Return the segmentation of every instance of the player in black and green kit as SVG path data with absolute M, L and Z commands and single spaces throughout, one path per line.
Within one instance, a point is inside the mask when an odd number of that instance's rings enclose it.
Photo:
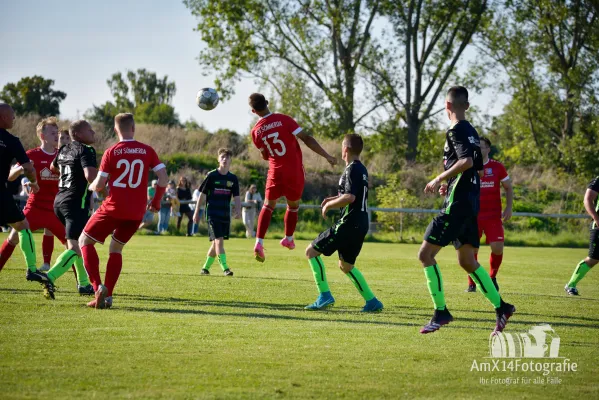
M 1 103 L 0 108 L 0 225 L 8 224 L 19 233 L 19 244 L 24 255 L 27 268 L 26 279 L 30 281 L 47 282 L 48 278 L 45 274 L 37 270 L 36 262 L 35 245 L 27 220 L 14 201 L 12 194 L 8 191 L 6 186 L 13 159 L 22 166 L 25 174 L 30 181 L 30 186 L 34 193 L 40 190 L 36 180 L 36 173 L 33 165 L 30 161 L 19 139 L 11 134 L 7 130 L 13 127 L 15 116 L 13 109 L 7 104 Z
M 469 106 L 467 89 L 461 86 L 456 86 L 449 89 L 446 98 L 446 111 L 452 126 L 447 130 L 444 151 L 444 172 L 427 184 L 424 192 L 435 193 L 441 181 L 448 180 L 447 189 L 439 192 L 445 196 L 443 210 L 429 223 L 419 254 L 419 259 L 423 265 L 429 291 L 433 301 L 435 309 L 432 320 L 419 331 L 424 334 L 434 332 L 454 319 L 446 306 L 441 273 L 435 257 L 442 248 L 453 242 L 460 266 L 467 271 L 480 290 L 492 304 L 496 311 L 496 326 L 494 332 L 502 332 L 508 320 L 515 311 L 515 307 L 502 300 L 489 275 L 474 257 L 475 250 L 479 247 L 477 216 L 479 209 L 480 183 L 479 171 L 482 172 L 483 166 L 478 133 L 466 119 L 465 114 Z
M 233 272 L 228 265 L 224 248 L 224 239 L 228 241 L 231 221 L 231 200 L 233 196 L 235 203 L 235 218 L 241 218 L 241 203 L 239 193 L 239 185 L 237 177 L 229 171 L 232 154 L 231 150 L 222 148 L 218 152 L 219 167 L 215 170 L 209 172 L 200 187 L 200 196 L 197 201 L 193 219 L 195 223 L 199 223 L 200 210 L 203 202 L 206 202 L 205 213 L 208 226 L 209 238 L 212 243 L 208 252 L 206 261 L 201 271 L 202 275 L 209 275 L 210 268 L 217 257 L 225 276 L 233 276 Z
M 599 201 L 598 197 L 599 193 L 599 176 L 590 182 L 585 194 L 584 201 L 584 205 L 587 212 L 593 219 L 590 231 L 590 243 L 588 256 L 583 260 L 578 263 L 570 280 L 565 287 L 566 293 L 570 295 L 579 295 L 578 290 L 576 286 L 581 279 L 599 262 Z
M 59 190 L 54 203 L 54 212 L 65 227 L 67 243 L 67 248 L 57 259 L 54 265 L 47 273 L 50 281 L 45 290 L 45 296 L 49 299 L 54 299 L 54 284 L 58 278 L 65 274 L 74 262 L 77 273 L 78 287 L 80 295 L 93 295 L 94 291 L 85 269 L 78 240 L 91 214 L 90 203 L 92 192 L 88 190 L 89 185 L 96 178 L 97 172 L 96 152 L 91 145 L 95 140 L 95 133 L 90 124 L 84 120 L 78 120 L 70 124 L 69 131 L 72 142 L 60 148 L 57 155 L 52 164 L 52 170 L 60 172 Z
M 373 312 L 383 310 L 383 305 L 375 296 L 361 273 L 355 266 L 355 261 L 361 250 L 364 240 L 369 228 L 369 221 L 367 208 L 368 200 L 368 172 L 366 168 L 360 161 L 360 155 L 363 148 L 363 141 L 360 135 L 354 134 L 349 134 L 344 137 L 342 148 L 342 157 L 346 164 L 345 170 L 339 181 L 338 195 L 324 199 L 321 205 L 323 218 L 326 218 L 327 211 L 333 209 L 341 209 L 341 218 L 334 226 L 320 234 L 306 249 L 306 254 L 320 294 L 315 302 L 305 308 L 309 310 L 320 310 L 332 306 L 335 302 L 328 285 L 325 268 L 321 255 L 330 256 L 337 250 L 339 257 L 339 267 L 352 282 L 366 302 L 362 312 Z

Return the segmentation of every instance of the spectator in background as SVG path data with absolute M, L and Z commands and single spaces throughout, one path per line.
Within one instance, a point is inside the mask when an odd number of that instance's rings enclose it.
M 181 230 L 180 229 L 182 220 L 184 215 L 188 218 L 187 227 L 187 231 L 186 236 L 192 236 L 193 218 L 193 214 L 189 204 L 187 203 L 181 203 L 183 202 L 192 200 L 192 194 L 190 188 L 191 186 L 186 177 L 181 176 L 179 180 L 177 187 L 177 197 L 180 202 L 179 213 L 180 211 L 177 222 L 177 231 Z
M 71 143 L 71 139 L 70 137 L 69 130 L 67 129 L 63 129 L 59 131 L 59 148 L 60 148 L 65 145 Z
M 171 208 L 171 204 L 172 198 L 167 188 L 161 202 L 161 207 L 159 213 L 158 233 L 162 233 L 168 231 L 169 221 Z M 169 186 L 172 186 L 174 189 L 174 181 L 169 181 Z M 176 196 L 176 192 L 175 190 L 174 196 Z
M 249 188 L 246 193 L 244 202 L 250 204 L 244 206 L 242 211 L 243 217 L 243 221 L 246 228 L 246 238 L 255 238 L 254 222 L 256 218 L 257 210 L 261 207 L 262 199 L 261 195 L 257 191 L 257 186 L 253 183 Z
M 181 217 L 180 210 L 180 203 L 177 197 L 177 191 L 174 180 L 170 180 L 167 187 L 166 192 L 168 195 L 168 200 L 171 206 L 171 216 L 176 217 Z
M 197 201 L 199 198 L 201 193 L 198 187 L 193 191 L 192 198 L 193 202 L 190 205 L 190 210 L 193 212 L 191 213 L 195 212 L 196 205 Z M 199 230 L 199 224 L 194 222 L 193 225 L 192 230 L 192 234 L 197 234 Z M 201 220 L 203 215 L 203 209 L 198 210 L 199 216 L 199 220 Z
M 154 217 L 154 213 L 148 210 L 145 213 L 142 221 L 137 230 L 145 229 L 149 229 L 149 226 L 153 223 Z M 157 180 L 152 180 L 151 185 L 147 189 L 147 203 L 150 204 L 153 200 L 158 182 Z

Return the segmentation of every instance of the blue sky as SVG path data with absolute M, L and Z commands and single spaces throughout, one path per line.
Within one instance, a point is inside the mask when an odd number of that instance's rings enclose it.
M 145 68 L 161 76 L 166 75 L 178 85 L 173 104 L 182 121 L 193 118 L 211 131 L 221 128 L 228 128 L 244 134 L 248 132 L 253 119 L 247 108 L 247 95 L 259 88 L 252 80 L 243 80 L 236 87 L 237 95 L 208 113 L 195 106 L 195 95 L 199 88 L 213 85 L 214 76 L 203 76 L 197 57 L 203 46 L 200 35 L 192 30 L 198 22 L 180 0 L 105 0 L 97 1 L 53 0 L 20 0 L 16 2 L 3 2 L 2 21 L 0 32 L 6 55 L 0 66 L 0 88 L 8 82 L 15 82 L 25 76 L 38 75 L 55 80 L 55 88 L 67 92 L 67 98 L 61 105 L 61 117 L 73 118 L 81 115 L 94 104 L 98 105 L 112 99 L 105 81 L 114 73 L 130 69 Z M 483 110 L 496 114 L 500 111 L 500 106 L 492 102 L 490 92 L 478 97 Z

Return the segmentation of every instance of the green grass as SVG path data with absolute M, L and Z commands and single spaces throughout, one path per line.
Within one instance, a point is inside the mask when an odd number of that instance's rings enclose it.
M 590 398 L 598 396 L 599 318 L 599 276 L 592 272 L 579 285 L 582 297 L 566 297 L 563 288 L 577 262 L 586 254 L 584 250 L 553 248 L 507 248 L 500 276 L 502 294 L 519 308 L 505 332 L 523 332 L 541 322 L 550 323 L 561 339 L 560 355 L 578 363 L 578 372 L 551 375 L 563 379 L 560 385 L 480 385 L 479 378 L 538 377 L 540 373 L 512 372 L 470 372 L 473 361 L 489 362 L 488 337 L 494 325 L 494 311 L 481 293 L 465 294 L 466 277 L 456 264 L 455 252 L 448 247 L 437 257 L 444 275 L 447 303 L 457 321 L 433 334 L 420 336 L 418 329 L 430 319 L 432 306 L 416 256 L 419 245 L 366 243 L 357 264 L 386 309 L 381 313 L 365 315 L 359 312 L 363 302 L 349 280 L 336 268 L 336 258 L 325 258 L 330 285 L 337 302 L 335 308 L 325 312 L 306 312 L 302 308 L 316 298 L 316 289 L 302 250 L 309 242 L 298 242 L 298 249 L 292 252 L 266 240 L 267 262 L 260 265 L 251 258 L 252 241 L 237 238 L 226 243 L 228 259 L 236 277 L 224 278 L 215 263 L 211 277 L 198 276 L 209 242 L 204 238 L 135 236 L 125 250 L 123 272 L 115 292 L 113 310 L 89 310 L 83 305 L 90 299 L 77 296 L 72 273 L 60 278 L 56 301 L 45 301 L 38 284 L 26 282 L 19 249 L 0 274 L 0 398 L 139 398 L 261 398 L 357 398 Z M 102 263 L 106 261 L 107 246 L 98 246 Z M 488 247 L 482 247 L 480 260 L 488 260 Z M 41 235 L 35 235 L 39 254 Z

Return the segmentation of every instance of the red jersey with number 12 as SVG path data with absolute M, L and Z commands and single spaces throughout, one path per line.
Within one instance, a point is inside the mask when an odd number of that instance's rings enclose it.
M 478 219 L 501 219 L 502 210 L 501 195 L 501 182 L 510 178 L 503 164 L 490 158 L 487 163 L 483 165 L 484 176 L 481 178 L 480 201 L 480 208 L 478 216 Z
M 36 177 L 40 190 L 36 193 L 32 193 L 28 196 L 27 207 L 34 207 L 42 210 L 54 212 L 54 201 L 58 191 L 59 175 L 54 173 L 49 169 L 58 152 L 47 153 L 40 147 L 30 150 L 26 152 L 36 171 Z
M 166 167 L 160 161 L 154 149 L 150 146 L 134 140 L 127 140 L 120 142 L 106 150 L 102 158 L 99 173 L 104 177 L 108 177 L 109 194 L 99 210 L 115 218 L 127 220 L 141 220 L 145 214 L 147 203 L 147 184 L 150 169 L 157 171 Z
M 261 117 L 252 130 L 251 135 L 254 145 L 260 150 L 268 155 L 269 159 L 269 167 L 268 178 L 274 180 L 284 180 L 290 177 L 299 174 L 303 175 L 303 165 L 301 148 L 295 135 L 303 130 L 292 117 L 282 114 L 276 113 L 272 113 Z

